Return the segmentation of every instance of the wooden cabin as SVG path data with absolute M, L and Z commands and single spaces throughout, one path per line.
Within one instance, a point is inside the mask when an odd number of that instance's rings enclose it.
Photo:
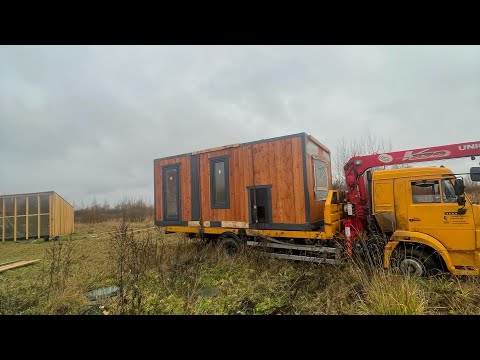
M 74 229 L 74 208 L 57 193 L 52 191 L 48 192 L 43 192 L 23 194 L 5 195 L 0 195 L 0 237 L 2 241 L 9 240 L 13 240 L 43 238 L 51 238 L 68 234 L 73 233 Z
M 323 225 L 324 208 L 328 190 L 332 187 L 330 152 L 326 147 L 313 137 L 304 133 L 290 135 L 245 143 L 231 145 L 162 158 L 154 160 L 155 223 L 159 226 L 179 226 L 240 228 L 290 230 L 315 230 Z

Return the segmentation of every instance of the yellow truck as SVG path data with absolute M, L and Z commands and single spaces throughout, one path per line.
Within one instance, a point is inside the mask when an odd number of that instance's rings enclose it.
M 279 155 L 272 161 L 268 160 L 268 147 L 257 142 L 216 148 L 217 156 L 208 150 L 160 159 L 155 164 L 155 220 L 157 225 L 164 226 L 166 232 L 184 232 L 217 243 L 229 253 L 239 251 L 244 245 L 258 247 L 277 258 L 336 264 L 355 255 L 377 250 L 385 268 L 395 268 L 406 274 L 426 276 L 442 271 L 448 271 L 456 275 L 480 275 L 480 206 L 473 203 L 465 193 L 464 179 L 445 167 L 427 167 L 378 170 L 385 166 L 466 157 L 480 156 L 480 142 L 473 142 L 353 157 L 344 166 L 347 191 L 331 190 L 329 150 L 307 134 L 300 134 L 299 146 L 292 145 L 292 149 L 299 149 L 298 169 L 303 175 L 291 171 L 296 165 L 283 164 L 277 166 Z M 301 197 L 286 198 L 288 187 L 280 188 L 279 176 L 284 183 L 288 174 L 293 174 L 292 184 L 299 184 Z M 255 153 L 264 164 L 262 168 L 270 166 L 289 170 L 281 176 L 270 170 L 265 176 L 260 173 L 254 162 Z M 304 219 L 308 222 L 287 224 L 273 221 L 280 216 Z M 472 167 L 468 174 L 472 181 L 480 181 L 480 167 Z M 228 213 L 248 214 L 248 221 L 232 221 Z M 218 194 L 229 200 L 218 210 L 213 202 Z M 229 156 L 234 157 L 235 173 L 228 162 Z M 321 221 L 309 222 L 315 214 L 321 217 Z M 255 173 L 262 178 L 262 185 L 255 182 Z M 290 213 L 283 208 L 282 202 L 291 205 Z M 230 202 L 229 191 L 237 191 L 232 197 L 235 201 Z M 299 217 L 298 203 L 305 208 Z M 255 169 L 251 176 L 246 172 L 251 166 Z M 223 185 L 218 193 L 215 181 Z M 231 190 L 233 184 L 240 184 L 237 190 Z M 272 207 L 272 197 L 279 202 Z M 234 150 L 243 156 L 235 158 Z M 318 211 L 314 206 L 321 206 L 321 215 Z M 283 150 L 287 145 L 281 144 L 278 148 Z M 182 188 L 192 190 L 181 193 Z M 248 166 L 236 166 L 237 162 Z M 182 216 L 198 216 L 191 219 Z M 246 188 L 245 196 L 241 191 Z

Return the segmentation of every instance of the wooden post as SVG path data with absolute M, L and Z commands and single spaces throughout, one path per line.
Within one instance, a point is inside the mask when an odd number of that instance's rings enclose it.
M 49 233 L 49 237 L 52 238 L 54 227 L 55 226 L 53 212 L 53 197 L 51 193 L 48 198 L 49 200 L 49 216 L 50 226 Z
M 37 209 L 38 215 L 37 213 L 38 218 L 37 227 L 37 238 L 40 239 L 40 195 L 37 195 Z
M 6 241 L 5 240 L 5 198 L 3 198 L 2 201 L 2 210 L 3 208 L 2 215 L 2 225 L 3 223 L 2 230 L 2 242 Z
M 14 240 L 16 243 L 17 239 L 17 198 L 15 195 L 14 200 Z
M 29 210 L 29 200 L 28 202 L 29 197 L 27 195 L 25 200 L 26 202 L 26 238 L 28 241 L 28 231 L 29 225 L 28 227 L 29 223 L 28 218 L 29 218 L 28 216 Z

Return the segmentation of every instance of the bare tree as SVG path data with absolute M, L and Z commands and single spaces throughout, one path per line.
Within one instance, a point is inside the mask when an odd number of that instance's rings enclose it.
M 368 135 L 360 138 L 347 139 L 342 137 L 337 144 L 333 158 L 333 186 L 336 188 L 345 190 L 346 188 L 343 166 L 347 163 L 349 159 L 355 156 L 359 156 L 377 153 L 390 152 L 392 147 L 390 139 L 386 139 L 369 134 Z
M 343 166 L 353 157 L 379 153 L 378 154 L 392 151 L 392 147 L 391 140 L 380 137 L 370 134 L 366 136 L 347 139 L 343 137 L 338 141 L 333 158 L 333 162 L 332 166 L 333 184 L 334 189 L 339 189 L 346 190 L 346 187 Z M 400 168 L 409 167 L 409 165 L 403 164 L 398 165 L 382 166 L 371 168 L 374 169 Z
M 480 185 L 478 182 L 474 182 L 468 177 L 464 177 L 465 187 L 465 191 L 469 196 L 474 203 L 479 203 L 480 201 Z
M 99 223 L 111 220 L 121 220 L 125 218 L 130 222 L 143 222 L 152 220 L 154 210 L 153 203 L 144 201 L 143 199 L 128 198 L 124 198 L 121 202 L 114 206 L 112 206 L 105 200 L 102 205 L 99 205 L 95 198 L 94 198 L 90 206 L 83 206 L 83 201 L 81 207 L 75 210 L 75 221 L 78 223 Z

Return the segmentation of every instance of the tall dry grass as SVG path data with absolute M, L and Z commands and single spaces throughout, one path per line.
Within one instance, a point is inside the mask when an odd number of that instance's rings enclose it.
M 463 278 L 450 276 L 422 279 L 397 275 L 383 269 L 372 262 L 349 261 L 337 266 L 306 263 L 275 259 L 252 248 L 246 248 L 239 254 L 228 256 L 212 243 L 206 244 L 199 239 L 173 234 L 166 235 L 159 231 L 131 232 L 132 225 L 124 222 L 113 235 L 91 239 L 85 234 L 66 241 L 71 243 L 52 242 L 44 244 L 31 244 L 44 248 L 45 255 L 41 266 L 21 269 L 6 275 L 4 280 L 0 275 L 0 313 L 84 314 L 91 304 L 85 297 L 86 292 L 100 287 L 115 285 L 122 288 L 118 295 L 103 302 L 113 314 L 372 314 L 480 314 L 480 285 L 478 277 Z M 33 274 L 44 280 L 33 282 L 25 277 Z

